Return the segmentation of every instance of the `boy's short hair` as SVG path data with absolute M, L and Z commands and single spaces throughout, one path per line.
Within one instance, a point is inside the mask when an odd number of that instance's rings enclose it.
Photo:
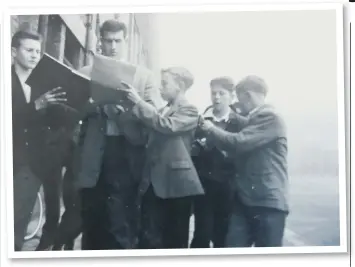
M 227 76 L 221 76 L 223 77 L 218 77 L 211 80 L 210 83 L 210 88 L 214 87 L 215 86 L 220 86 L 225 89 L 232 93 L 234 90 L 235 84 L 232 78 L 231 78 Z
M 251 91 L 257 93 L 262 94 L 265 96 L 267 95 L 268 91 L 268 87 L 265 81 L 261 77 L 254 75 L 249 75 L 242 79 L 235 87 L 235 89 L 236 93 L 241 92 L 246 92 Z
M 42 38 L 40 34 L 36 32 L 30 31 L 25 31 L 21 30 L 19 31 L 18 31 L 13 35 L 11 43 L 11 47 L 16 48 L 18 48 L 21 44 L 21 40 L 28 39 L 36 40 L 37 41 L 41 42 L 42 40 Z
M 126 25 L 122 22 L 118 21 L 114 19 L 110 19 L 105 21 L 100 28 L 100 36 L 103 37 L 104 33 L 107 32 L 118 32 L 123 31 L 124 36 L 126 39 L 127 33 L 127 29 Z
M 184 89 L 185 91 L 191 87 L 193 85 L 194 81 L 194 77 L 190 71 L 183 67 L 169 67 L 171 68 L 166 68 L 161 70 L 162 75 L 163 74 L 165 73 L 169 73 L 173 75 L 178 82 L 182 82 L 184 85 Z

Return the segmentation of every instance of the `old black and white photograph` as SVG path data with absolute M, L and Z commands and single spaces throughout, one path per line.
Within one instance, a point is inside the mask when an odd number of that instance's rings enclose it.
M 343 17 L 342 4 L 296 7 L 278 6 L 266 8 L 204 9 L 135 12 L 119 8 L 89 13 L 77 8 L 67 12 L 13 12 L 8 15 L 8 42 L 4 44 L 6 97 L 12 128 L 8 130 L 6 154 L 12 157 L 7 170 L 7 231 L 11 256 L 15 258 L 38 257 L 71 257 L 73 252 L 86 257 L 98 256 L 262 254 L 347 252 L 343 38 Z

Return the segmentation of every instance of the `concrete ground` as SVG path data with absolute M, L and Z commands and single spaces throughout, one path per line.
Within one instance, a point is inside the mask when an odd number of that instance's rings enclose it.
M 336 246 L 340 244 L 339 233 L 339 208 L 338 177 L 310 177 L 298 176 L 290 178 L 290 214 L 288 218 L 284 239 L 284 246 Z M 40 232 L 32 239 L 26 242 L 25 241 L 24 250 L 34 250 L 39 241 Z M 33 220 L 29 226 L 29 230 L 33 229 L 38 221 L 38 213 L 34 212 Z M 192 215 L 190 223 L 190 241 L 192 237 L 194 225 Z M 76 241 L 75 249 L 80 250 L 80 236 Z M 34 210 L 38 210 L 38 205 Z

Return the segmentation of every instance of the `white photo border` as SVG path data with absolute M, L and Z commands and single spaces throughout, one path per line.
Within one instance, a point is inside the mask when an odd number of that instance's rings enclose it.
M 266 4 L 256 4 L 246 5 L 242 4 L 224 5 L 157 6 L 141 6 L 129 7 L 125 6 L 105 7 L 76 7 L 26 8 L 9 8 L 4 12 L 3 35 L 4 40 L 3 47 L 4 51 L 10 51 L 11 46 L 10 19 L 11 15 L 50 14 L 76 14 L 99 13 L 112 13 L 113 9 L 123 13 L 201 12 L 224 12 L 247 11 L 272 11 L 297 10 L 301 11 L 316 10 L 334 10 L 336 14 L 337 56 L 338 128 L 339 180 L 340 246 L 313 246 L 269 248 L 236 248 L 192 249 L 170 250 L 166 249 L 156 250 L 126 250 L 76 251 L 24 251 L 14 252 L 13 220 L 12 141 L 11 90 L 3 90 L 4 120 L 4 139 L 3 156 L 6 194 L 6 208 L 8 243 L 8 258 L 72 258 L 113 257 L 124 256 L 128 257 L 143 256 L 171 256 L 204 255 L 231 255 L 242 254 L 246 255 L 279 254 L 339 253 L 346 253 L 348 249 L 346 218 L 347 211 L 346 190 L 346 158 L 345 127 L 344 70 L 343 3 L 331 3 L 321 4 L 280 4 L 276 5 Z M 11 88 L 11 68 L 4 68 L 4 88 Z M 11 53 L 3 53 L 4 62 L 3 66 L 11 66 Z

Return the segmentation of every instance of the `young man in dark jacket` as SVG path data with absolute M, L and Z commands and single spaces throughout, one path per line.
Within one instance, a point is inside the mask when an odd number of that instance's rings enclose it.
M 66 101 L 65 92 L 60 92 L 60 88 L 49 88 L 47 93 L 42 94 L 40 90 L 46 88 L 32 88 L 25 83 L 40 59 L 41 47 L 41 38 L 37 33 L 26 31 L 19 31 L 12 37 L 12 55 L 13 59 L 12 72 L 12 110 L 13 132 L 13 168 L 14 200 L 14 212 L 15 250 L 21 250 L 26 231 L 40 186 L 43 184 L 46 209 L 46 218 L 41 239 L 41 245 L 46 243 L 45 247 L 50 243 L 59 221 L 60 211 L 61 160 L 64 153 L 65 135 L 62 129 L 67 118 L 61 105 L 55 105 Z
M 208 121 L 204 121 L 201 127 L 214 142 L 218 148 L 228 150 L 229 154 L 235 157 L 235 164 L 238 168 L 240 175 L 235 180 L 236 191 L 234 197 L 232 214 L 229 224 L 226 245 L 230 247 L 245 247 L 253 245 L 259 247 L 273 247 L 282 246 L 282 242 L 286 219 L 289 210 L 288 201 L 287 145 L 286 129 L 283 120 L 273 107 L 265 103 L 265 99 L 268 89 L 264 80 L 256 76 L 246 76 L 236 87 L 236 92 L 243 112 L 248 113 L 248 123 L 239 133 L 231 133 L 217 127 Z
M 193 159 L 201 181 L 205 191 L 205 195 L 198 196 L 195 198 L 193 207 L 195 219 L 195 223 L 194 236 L 191 245 L 192 248 L 209 248 L 212 241 L 214 247 L 224 247 L 228 226 L 228 221 L 230 216 L 232 204 L 232 191 L 231 182 L 234 178 L 236 171 L 234 163 L 227 155 L 226 152 L 216 147 L 210 138 L 206 138 L 206 134 L 199 128 L 196 133 L 196 140 L 193 146 L 194 155 Z M 233 99 L 234 85 L 233 80 L 228 77 L 218 77 L 210 81 L 212 106 L 208 108 L 203 115 L 204 119 L 209 120 L 216 126 L 229 132 L 238 132 L 241 128 L 241 123 L 238 119 L 238 115 L 232 110 L 230 106 Z

